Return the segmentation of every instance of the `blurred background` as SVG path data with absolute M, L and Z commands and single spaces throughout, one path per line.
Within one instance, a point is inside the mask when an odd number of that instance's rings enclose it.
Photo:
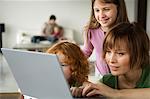
M 26 31 L 35 34 L 40 32 L 43 23 L 48 20 L 49 16 L 52 14 L 56 15 L 57 19 L 57 23 L 66 28 L 67 28 L 71 29 L 74 33 L 74 40 L 79 44 L 83 44 L 83 38 L 82 34 L 83 32 L 83 28 L 88 20 L 90 15 L 91 7 L 90 9 L 91 0 L 0 0 L 0 23 L 4 23 L 5 25 L 5 31 L 2 35 L 3 47 L 7 47 L 12 48 L 17 42 L 17 35 L 22 31 Z M 127 10 L 130 21 L 136 21 L 141 17 L 145 19 L 145 23 L 143 20 L 141 21 L 145 24 L 147 28 L 145 28 L 147 32 L 150 36 L 150 6 L 150 2 L 149 0 L 125 0 L 126 2 Z M 143 2 L 139 4 L 144 4 L 144 6 L 142 7 L 138 6 L 138 2 Z M 138 7 L 141 11 L 141 13 L 138 17 Z M 142 17 L 144 12 L 145 10 L 146 15 L 146 18 Z M 148 9 L 144 10 L 144 9 L 145 6 Z M 146 4 L 144 3 L 146 1 Z

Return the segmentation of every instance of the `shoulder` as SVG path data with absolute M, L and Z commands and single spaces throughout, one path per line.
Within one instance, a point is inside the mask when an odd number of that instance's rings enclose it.
M 150 88 L 150 64 L 148 65 L 146 65 L 144 69 L 143 67 L 142 78 L 141 77 L 143 84 L 147 85 L 144 87 Z
M 48 25 L 48 22 L 44 22 L 44 25 Z
M 45 21 L 43 25 L 44 27 L 48 25 L 47 21 L 46 23 Z
M 150 88 L 150 65 L 145 65 L 142 69 L 142 74 L 140 79 L 137 83 L 137 86 L 135 87 L 140 88 Z
M 150 70 L 149 71 L 150 67 L 150 64 L 146 64 L 148 65 L 144 65 L 143 67 L 146 71 L 148 69 L 149 72 Z
M 94 29 L 89 29 L 88 32 L 88 36 L 91 37 L 95 35 L 96 36 L 99 34 L 103 34 L 103 32 L 100 28 L 96 28 Z
M 142 70 L 143 70 L 142 73 L 144 76 L 150 76 L 150 64 L 146 65 L 145 65 Z
M 89 32 L 103 32 L 100 28 L 96 28 L 94 29 L 89 29 Z
M 111 81 L 115 79 L 115 75 L 114 77 L 112 74 L 106 74 L 108 75 L 104 75 L 102 79 L 103 82 L 107 82 Z
M 115 88 L 115 83 L 117 82 L 116 77 L 111 74 L 107 74 L 106 76 L 105 74 L 101 80 L 101 82 L 107 85 L 112 88 Z

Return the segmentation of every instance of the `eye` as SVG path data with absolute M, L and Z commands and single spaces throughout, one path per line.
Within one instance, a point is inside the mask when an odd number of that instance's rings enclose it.
M 124 54 L 125 53 L 120 52 L 116 54 L 120 55 L 118 56 L 123 56 Z
M 104 55 L 110 56 L 111 55 L 111 51 L 106 51 L 106 54 Z
M 96 9 L 95 7 L 94 12 L 99 12 L 100 11 L 97 7 Z
M 69 66 L 66 64 L 61 64 L 62 67 Z
M 105 8 L 102 10 L 107 11 L 111 10 L 109 9 L 111 8 Z
M 112 52 L 110 51 L 106 51 L 107 54 L 108 52 L 108 54 Z

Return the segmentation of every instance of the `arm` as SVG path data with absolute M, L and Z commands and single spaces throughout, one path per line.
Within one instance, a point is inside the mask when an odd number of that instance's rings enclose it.
M 145 88 L 129 89 L 123 89 L 121 90 L 113 89 L 102 83 L 94 84 L 90 83 L 86 85 L 83 90 L 82 93 L 83 96 L 89 96 L 98 95 L 102 95 L 110 98 L 121 99 L 149 99 L 150 97 L 150 88 Z
M 126 89 L 118 90 L 117 95 L 117 97 L 115 98 L 122 99 L 149 99 L 150 97 L 150 88 L 139 88 L 135 89 Z
M 90 56 L 92 53 L 94 48 L 91 42 L 90 37 L 89 35 L 87 41 L 84 41 L 84 45 L 82 49 L 83 52 L 86 57 L 90 57 Z M 90 31 L 89 30 L 88 34 L 91 35 Z M 85 36 L 85 35 L 84 34 L 84 36 Z
M 47 24 L 48 23 L 44 23 L 41 30 L 41 34 L 43 35 L 47 34 L 45 32 Z

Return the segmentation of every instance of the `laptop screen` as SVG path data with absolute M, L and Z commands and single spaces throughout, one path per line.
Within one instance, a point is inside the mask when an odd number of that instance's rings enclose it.
M 40 99 L 62 99 L 62 97 L 65 99 L 71 99 L 72 97 L 71 93 L 66 80 L 64 76 L 63 72 L 56 55 L 54 54 L 49 54 L 37 52 L 24 51 L 11 49 L 3 48 L 2 47 L 2 52 L 8 64 L 9 65 L 15 79 L 20 89 L 23 94 L 27 95 Z

